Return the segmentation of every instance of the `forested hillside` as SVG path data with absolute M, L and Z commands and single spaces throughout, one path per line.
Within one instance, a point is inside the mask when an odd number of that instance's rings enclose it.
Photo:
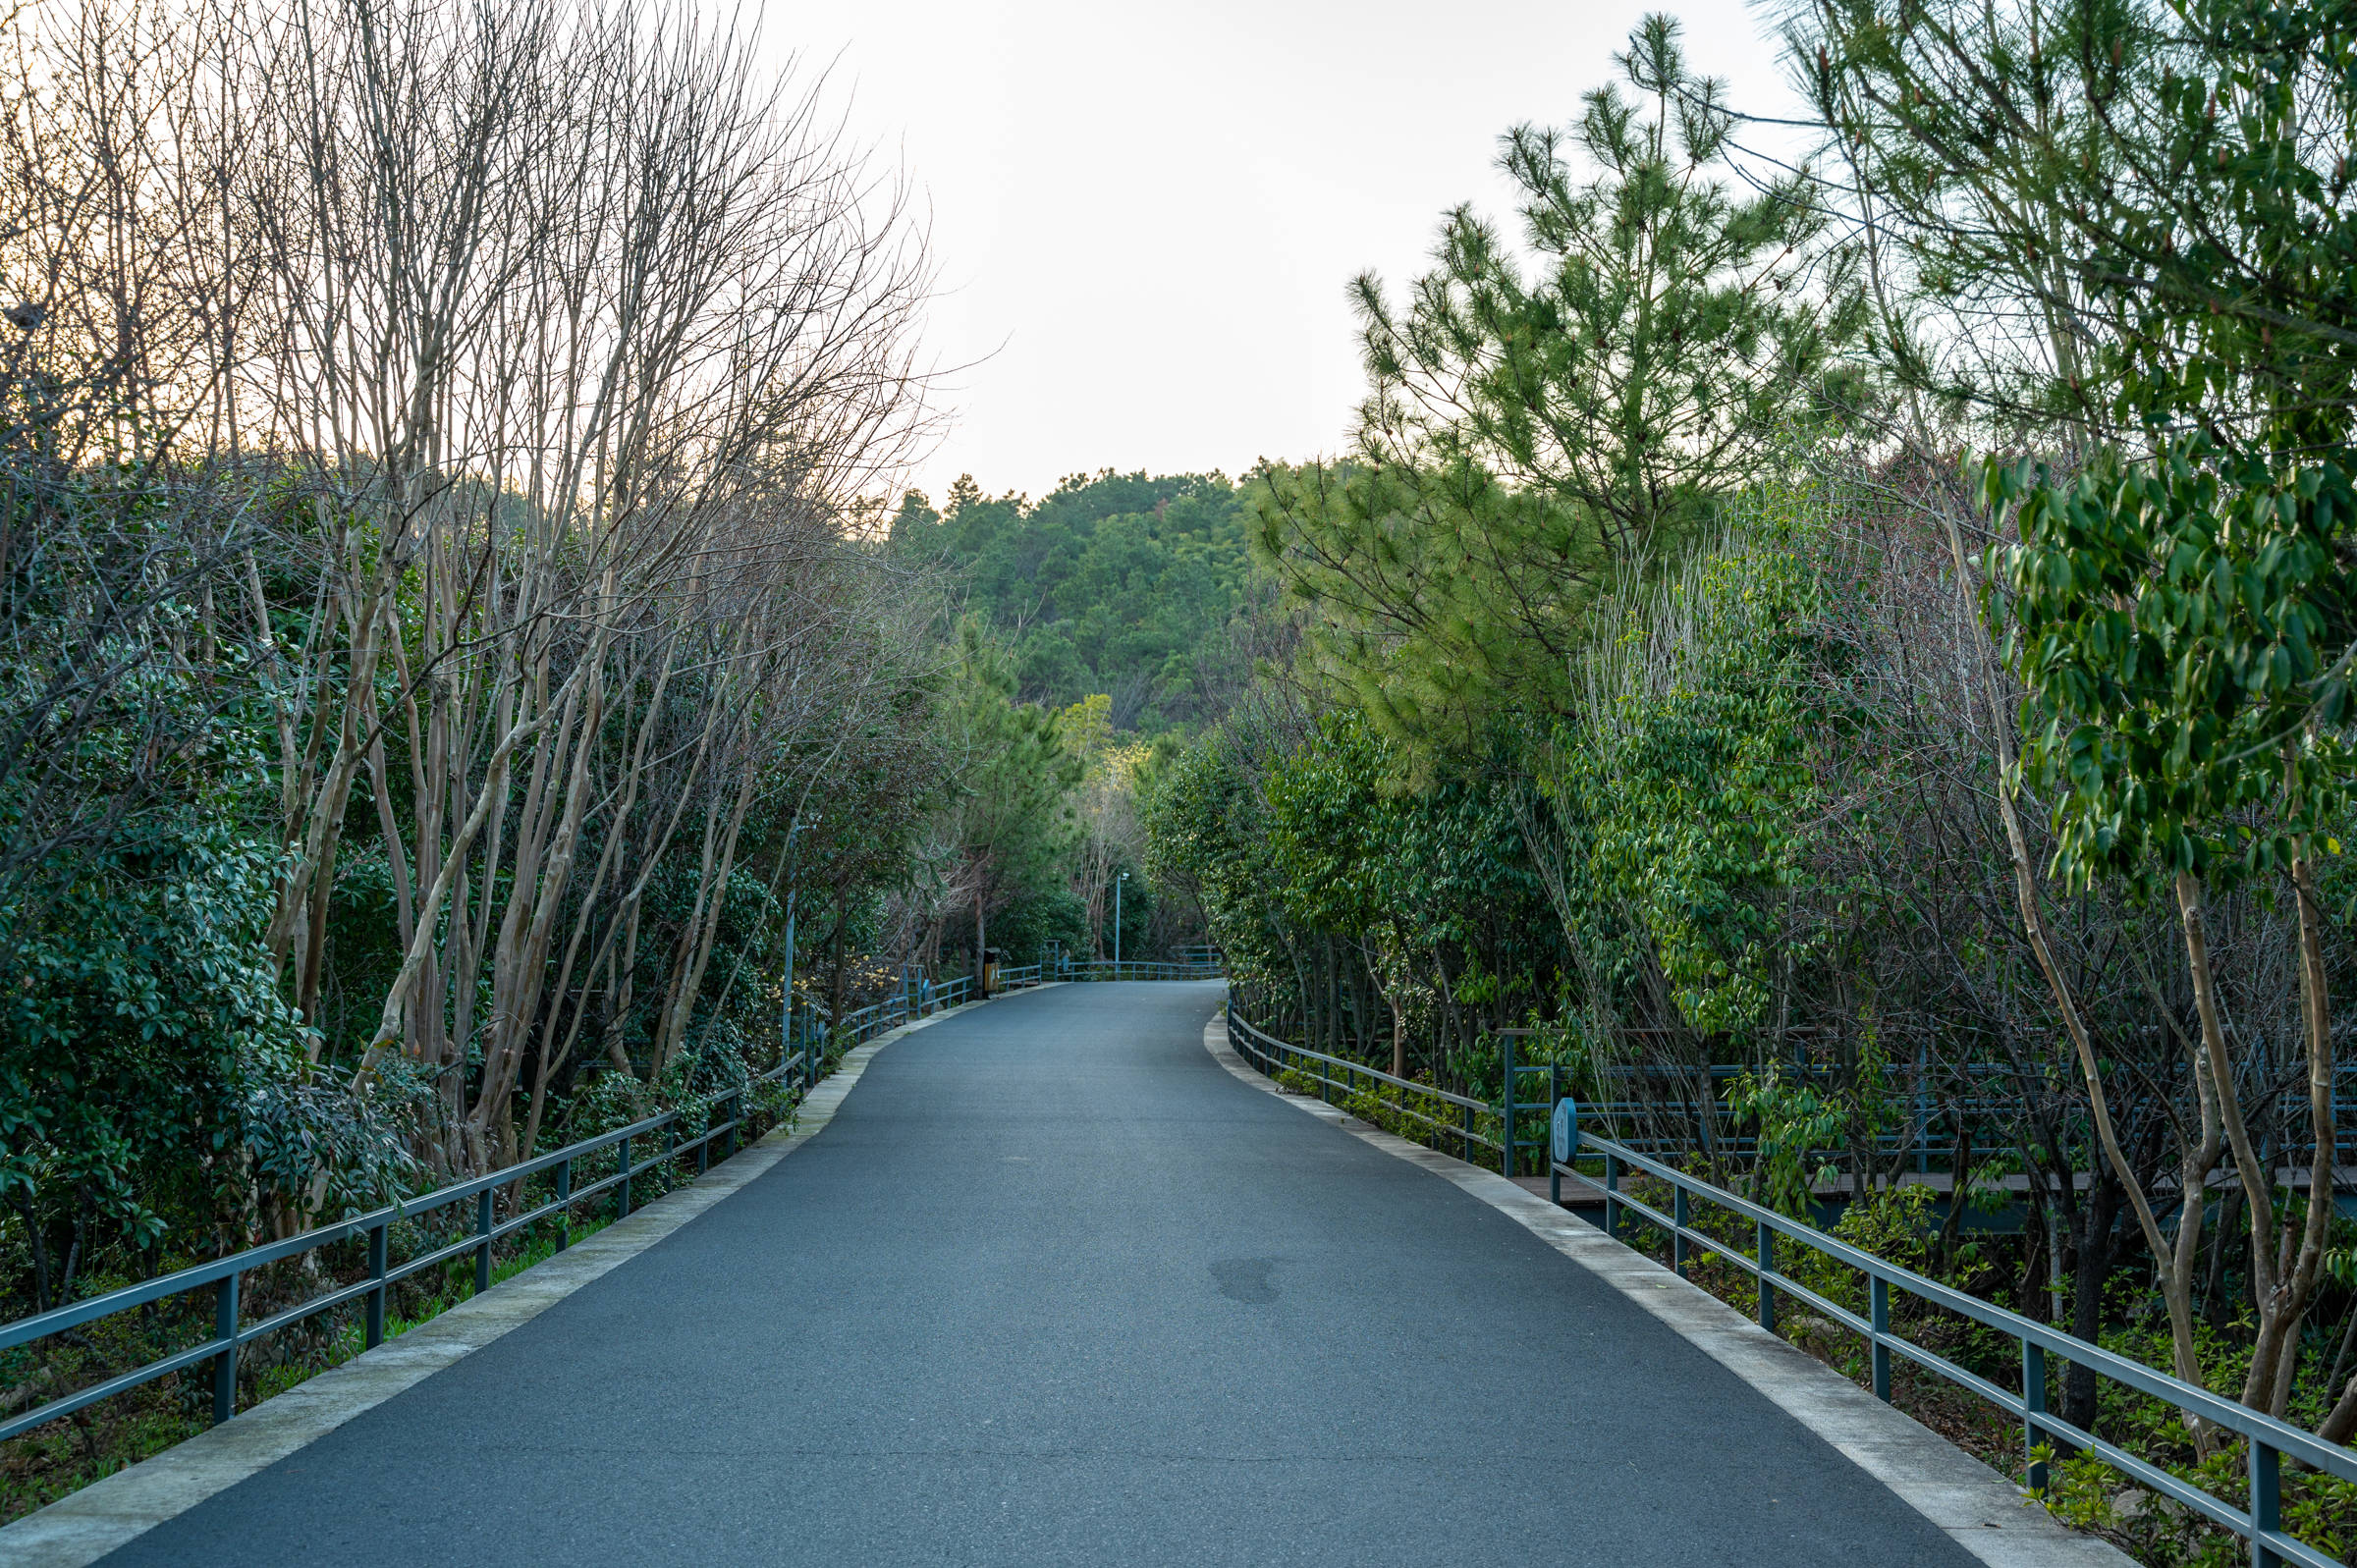
M 988 498 L 966 477 L 956 483 L 938 512 L 919 492 L 905 495 L 891 524 L 892 548 L 904 559 L 938 562 L 956 572 L 969 605 L 1012 649 L 1022 698 L 1062 708 L 1104 693 L 1113 729 L 1150 737 L 1215 717 L 1217 695 L 1206 688 L 1200 661 L 1240 606 L 1249 565 L 1238 494 L 1222 475 L 1146 476 L 1106 471 L 1070 478 L 1037 503 L 1015 495 Z

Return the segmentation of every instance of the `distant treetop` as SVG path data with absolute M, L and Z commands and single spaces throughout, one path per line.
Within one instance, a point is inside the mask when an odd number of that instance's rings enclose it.
M 1096 693 L 1110 694 L 1113 729 L 1150 735 L 1211 718 L 1197 676 L 1198 652 L 1237 610 L 1249 566 L 1236 491 L 1224 474 L 1124 475 L 1109 469 L 1069 476 L 1037 503 L 1015 492 L 991 498 L 968 476 L 959 476 L 938 511 L 920 491 L 904 494 L 890 527 L 892 549 L 941 560 L 963 575 L 970 608 L 983 614 L 1014 650 L 1022 698 L 1064 708 Z

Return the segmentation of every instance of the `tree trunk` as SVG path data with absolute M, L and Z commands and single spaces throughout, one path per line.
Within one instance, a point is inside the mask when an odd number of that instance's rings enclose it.
M 1951 1158 L 1951 1190 L 1948 1212 L 1944 1221 L 1939 1244 L 1940 1269 L 1943 1275 L 1952 1271 L 1967 1211 L 1973 1155 L 1973 1141 L 1969 1122 L 1959 1110 L 1955 1117 L 1955 1138 Z
M 2092 1343 L 2098 1342 L 2103 1325 L 2104 1291 L 2115 1264 L 2114 1231 L 2120 1206 L 2119 1185 L 2099 1169 L 2093 1173 L 2093 1187 L 2082 1210 L 2072 1286 L 2072 1335 Z M 2062 1416 L 2066 1422 L 2092 1432 L 2097 1411 L 2098 1385 L 2094 1368 L 2073 1362 L 2064 1379 Z

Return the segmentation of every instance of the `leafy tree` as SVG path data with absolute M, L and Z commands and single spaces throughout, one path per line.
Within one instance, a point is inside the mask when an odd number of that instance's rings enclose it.
M 1055 886 L 1073 837 L 1068 793 L 1080 780 L 1080 764 L 1064 747 L 1053 713 L 1014 699 L 1015 681 L 1005 652 L 970 616 L 960 626 L 959 660 L 943 719 L 962 767 L 957 782 L 954 831 L 970 888 L 976 964 L 989 945 L 989 915 L 1023 893 L 1048 893 Z
M 242 1246 L 254 1223 L 295 1224 L 322 1203 L 331 1214 L 384 1200 L 411 1174 L 402 1128 L 311 1079 L 309 1035 L 284 1000 L 260 935 L 270 919 L 274 866 L 269 853 L 212 811 L 149 812 L 135 831 L 79 850 L 37 899 L 0 907 L 13 980 L 0 994 L 0 1197 L 23 1222 L 34 1310 L 74 1298 L 77 1279 L 125 1245 L 137 1254 Z
M 1136 877 L 1121 897 L 1114 896 L 1117 879 L 1140 868 L 1139 795 L 1152 749 L 1140 742 L 1119 743 L 1110 725 L 1111 696 L 1099 692 L 1058 715 L 1063 741 L 1083 769 L 1074 799 L 1077 829 L 1071 874 L 1072 892 L 1081 904 L 1091 956 L 1102 958 L 1114 947 L 1111 917 L 1118 913 L 1124 930 L 1119 950 L 1133 957 L 1141 951 L 1134 932 L 1150 923 L 1155 901 L 1147 879 Z
M 2201 1026 L 2204 1091 L 2195 1163 L 2217 1159 L 2220 1133 L 2243 1183 L 2260 1329 L 2242 1399 L 2279 1415 L 2288 1399 L 2302 1318 L 2318 1287 L 2332 1207 L 2312 1203 L 2298 1226 L 2277 1225 L 2274 1162 L 2249 1127 L 2211 955 L 2206 908 L 2213 895 L 2261 876 L 2288 875 L 2298 918 L 2297 983 L 2308 1092 L 2312 1193 L 2330 1189 L 2334 1162 L 2333 1052 L 2317 860 L 2329 828 L 2344 814 L 2353 760 L 2345 728 L 2327 722 L 2339 696 L 2317 697 L 2353 646 L 2351 585 L 2335 557 L 2352 535 L 2357 500 L 2338 462 L 2285 469 L 2255 458 L 2201 463 L 2180 451 L 2150 466 L 2106 454 L 2073 481 L 2020 467 L 1992 475 L 1992 494 L 2019 498 L 2019 542 L 1999 554 L 2015 667 L 2030 691 L 2023 776 L 2055 801 L 2057 869 L 2079 886 L 2104 876 L 2175 899 Z M 2189 1317 L 2189 1281 L 2168 1278 L 2171 1314 Z M 2182 1271 L 2192 1240 L 2182 1232 L 2171 1254 Z M 2189 1203 L 2179 1229 L 2198 1237 L 2200 1219 Z M 2357 1423 L 2356 1395 L 2334 1417 Z
M 1295 954 L 1288 945 L 1269 893 L 1277 885 L 1262 814 L 1232 721 L 1181 751 L 1163 771 L 1144 800 L 1141 815 L 1146 839 L 1144 864 L 1154 882 L 1201 907 L 1232 974 L 1265 981 L 1293 972 Z
M 1295 729 L 1247 710 L 1171 761 L 1147 799 L 1148 863 L 1159 883 L 1198 901 L 1231 970 L 1248 989 L 1285 996 L 1325 1049 L 1370 1054 L 1396 1073 L 1476 1074 L 1488 1031 L 1557 1005 L 1562 979 L 1539 879 L 1527 856 L 1510 799 L 1511 773 L 1458 772 L 1414 792 L 1400 787 L 1406 757 L 1360 713 L 1327 711 Z
M 1304 744 L 1266 783 L 1270 852 L 1285 874 L 1277 892 L 1288 923 L 1355 946 L 1367 974 L 1382 991 L 1391 1019 L 1390 1069 L 1398 1077 L 1407 1074 L 1408 1010 L 1398 964 L 1384 961 L 1402 945 L 1399 922 L 1408 917 L 1409 906 L 1394 895 L 1385 874 L 1399 844 L 1405 812 L 1401 801 L 1386 794 L 1382 750 L 1360 717 L 1348 712 L 1329 715 Z
M 1834 719 L 1816 675 L 1825 653 L 1813 631 L 1817 597 L 1815 540 L 1736 537 L 1695 557 L 1662 586 L 1615 601 L 1607 611 L 1608 647 L 1593 654 L 1584 712 L 1557 730 L 1542 784 L 1585 860 L 1576 873 L 1591 904 L 1568 897 L 1569 935 L 1591 957 L 1590 986 L 1606 1016 L 1625 1005 L 1648 1025 L 1745 1040 L 1774 1025 L 1780 970 L 1793 957 L 1783 916 L 1787 892 L 1800 877 L 1814 793 L 1811 747 Z

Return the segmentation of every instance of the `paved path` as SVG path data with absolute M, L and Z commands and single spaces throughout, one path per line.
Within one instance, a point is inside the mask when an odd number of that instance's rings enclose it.
M 743 1191 L 490 1345 L 126 1546 L 108 1564 L 630 1565 L 795 1564 L 1499 1564 L 1897 1568 L 1973 1560 L 1867 1475 L 1625 1299 L 1477 1199 L 1233 1079 L 1200 1044 L 1218 986 L 1092 983 L 1008 998 L 910 1036 L 879 1054 L 831 1127 Z

